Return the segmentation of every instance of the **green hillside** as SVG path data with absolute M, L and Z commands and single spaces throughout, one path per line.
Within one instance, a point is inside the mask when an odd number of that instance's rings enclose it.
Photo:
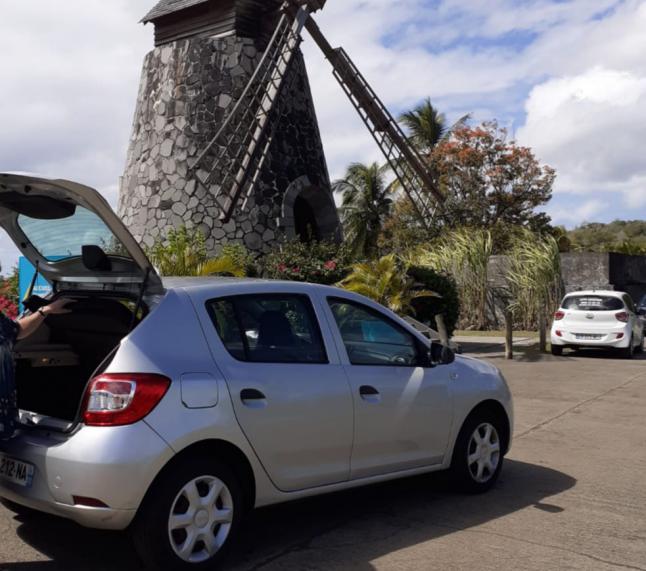
M 646 254 L 646 220 L 626 221 L 616 220 L 608 224 L 598 223 L 587 223 L 568 232 L 567 236 L 571 243 L 571 251 L 612 252 L 631 254 Z

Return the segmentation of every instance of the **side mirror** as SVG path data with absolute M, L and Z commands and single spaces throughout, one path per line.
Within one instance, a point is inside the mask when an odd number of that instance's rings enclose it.
M 429 354 L 429 358 L 431 365 L 435 366 L 440 365 L 447 365 L 453 363 L 455 360 L 455 354 L 452 349 L 437 343 L 432 343 L 430 349 Z

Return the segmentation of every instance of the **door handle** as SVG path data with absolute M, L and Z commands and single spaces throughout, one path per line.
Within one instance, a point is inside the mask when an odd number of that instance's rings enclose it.
M 380 402 L 381 398 L 379 391 L 375 387 L 365 385 L 360 387 L 359 392 L 362 399 L 368 402 L 376 403 Z
M 374 387 L 365 385 L 360 387 L 360 395 L 365 396 L 374 396 L 379 395 L 379 391 L 377 391 Z
M 266 396 L 260 391 L 256 389 L 243 389 L 240 394 L 240 397 L 243 404 L 251 408 L 262 408 L 267 405 Z

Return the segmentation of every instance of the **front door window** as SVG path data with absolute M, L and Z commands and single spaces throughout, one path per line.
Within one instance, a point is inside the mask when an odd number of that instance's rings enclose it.
M 410 366 L 416 366 L 419 362 L 417 344 L 413 336 L 379 313 L 361 305 L 338 299 L 330 299 L 329 303 L 343 340 L 351 364 L 355 365 Z

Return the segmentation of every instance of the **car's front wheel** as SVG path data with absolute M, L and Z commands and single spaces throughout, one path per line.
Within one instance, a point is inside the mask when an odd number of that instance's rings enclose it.
M 459 490 L 469 493 L 482 493 L 488 491 L 495 483 L 499 476 L 503 464 L 505 444 L 503 440 L 503 426 L 498 416 L 494 412 L 485 410 L 473 414 L 466 420 L 459 434 L 455 447 L 450 471 L 452 481 Z
M 168 570 L 189 570 L 214 569 L 223 558 L 238 529 L 243 511 L 243 498 L 240 486 L 233 472 L 226 465 L 219 465 L 211 460 L 199 458 L 190 458 L 168 469 L 153 487 L 142 506 L 132 529 L 135 546 L 144 563 L 153 569 Z

